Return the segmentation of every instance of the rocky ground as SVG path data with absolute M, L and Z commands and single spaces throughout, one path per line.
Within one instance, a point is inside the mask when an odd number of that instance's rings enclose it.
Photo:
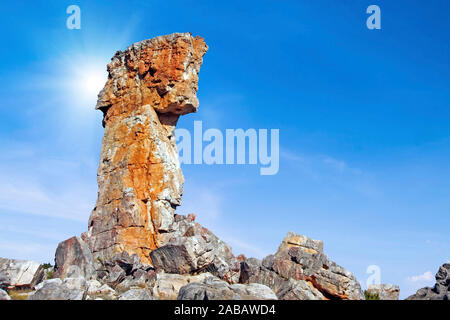
M 230 247 L 215 236 L 212 232 L 195 222 L 192 216 L 188 217 L 177 215 L 174 220 L 172 230 L 177 230 L 167 234 L 167 244 L 152 252 L 153 266 L 143 264 L 137 254 L 131 255 L 125 252 L 118 254 L 109 261 L 95 261 L 87 245 L 81 238 L 75 237 L 61 243 L 58 247 L 55 257 L 56 264 L 53 273 L 43 269 L 38 263 L 33 262 L 2 259 L 0 265 L 1 292 L 0 299 L 9 299 L 7 291 L 14 292 L 19 289 L 28 288 L 19 299 L 40 300 L 140 300 L 173 299 L 187 300 L 242 299 L 273 300 L 277 299 L 290 300 L 364 299 L 360 285 L 351 273 L 328 259 L 324 253 L 322 241 L 313 240 L 293 233 L 288 233 L 276 253 L 261 260 L 233 255 Z

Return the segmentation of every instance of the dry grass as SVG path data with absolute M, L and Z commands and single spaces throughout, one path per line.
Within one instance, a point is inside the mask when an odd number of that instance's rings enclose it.
M 29 293 L 30 293 L 34 290 L 28 289 L 12 289 L 7 291 L 12 300 L 27 300 Z

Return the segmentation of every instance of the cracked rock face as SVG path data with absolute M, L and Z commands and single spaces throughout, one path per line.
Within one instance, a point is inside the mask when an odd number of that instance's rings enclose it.
M 118 253 L 125 251 L 130 254 L 137 254 L 143 263 L 151 265 L 150 252 L 160 246 L 159 235 L 168 231 L 174 220 L 174 209 L 181 204 L 183 177 L 179 163 L 174 131 L 179 116 L 197 111 L 198 101 L 196 94 L 198 87 L 198 75 L 207 46 L 201 37 L 193 37 L 188 33 L 178 33 L 159 37 L 133 44 L 124 51 L 118 51 L 108 66 L 109 79 L 99 95 L 96 108 L 104 112 L 103 124 L 105 128 L 98 171 L 98 183 L 99 189 L 97 202 L 89 220 L 89 228 L 82 238 L 89 244 L 95 261 L 106 261 Z
M 241 263 L 241 282 L 248 283 L 260 283 L 269 286 L 277 295 L 279 299 L 294 300 L 323 300 L 327 299 L 338 300 L 362 300 L 363 296 L 360 285 L 353 274 L 330 260 L 323 252 L 323 242 L 289 232 L 281 244 L 276 254 L 268 256 L 262 261 L 255 259 L 249 259 Z

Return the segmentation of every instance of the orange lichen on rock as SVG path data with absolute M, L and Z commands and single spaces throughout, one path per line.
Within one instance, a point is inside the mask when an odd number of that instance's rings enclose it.
M 151 264 L 150 252 L 159 246 L 159 233 L 169 231 L 174 218 L 174 209 L 181 203 L 182 187 L 184 180 L 180 167 L 174 133 L 175 126 L 180 115 L 198 111 L 198 100 L 196 94 L 198 87 L 198 75 L 207 46 L 201 37 L 193 37 L 188 33 L 177 33 L 158 37 L 133 44 L 124 51 L 117 52 L 108 66 L 109 79 L 99 95 L 96 108 L 104 112 L 103 124 L 105 128 L 98 172 L 98 181 L 99 189 L 97 202 L 89 220 L 89 229 L 82 237 L 89 245 L 96 260 L 104 261 L 123 251 L 133 254 L 137 253 L 143 263 Z

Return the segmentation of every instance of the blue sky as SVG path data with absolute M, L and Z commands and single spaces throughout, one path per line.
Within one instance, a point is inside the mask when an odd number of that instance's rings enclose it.
M 259 176 L 259 167 L 248 165 L 184 165 L 185 193 L 179 213 L 196 212 L 199 221 L 232 245 L 235 253 L 261 257 L 274 252 L 288 230 L 323 240 L 329 257 L 354 273 L 364 286 L 369 265 L 379 265 L 382 282 L 400 284 L 403 298 L 419 287 L 434 284 L 433 277 L 439 266 L 450 259 L 450 178 L 450 79 L 449 2 L 445 0 L 413 1 L 330 1 L 68 1 L 4 1 L 0 5 L 0 34 L 2 41 L 0 70 L 0 256 L 51 262 L 58 242 L 84 231 L 96 198 L 96 173 L 102 136 L 101 113 L 94 110 L 97 91 L 102 87 L 106 65 L 115 52 L 137 41 L 175 32 L 187 32 L 204 37 L 210 48 L 201 70 L 198 96 L 200 100 L 199 112 L 182 117 L 178 127 L 191 129 L 194 120 L 202 120 L 204 128 L 280 129 L 280 170 L 276 176 Z M 382 15 L 382 30 L 367 30 L 365 9 L 372 4 L 380 5 Z M 66 9 L 71 3 L 81 7 L 81 30 L 68 30 Z

